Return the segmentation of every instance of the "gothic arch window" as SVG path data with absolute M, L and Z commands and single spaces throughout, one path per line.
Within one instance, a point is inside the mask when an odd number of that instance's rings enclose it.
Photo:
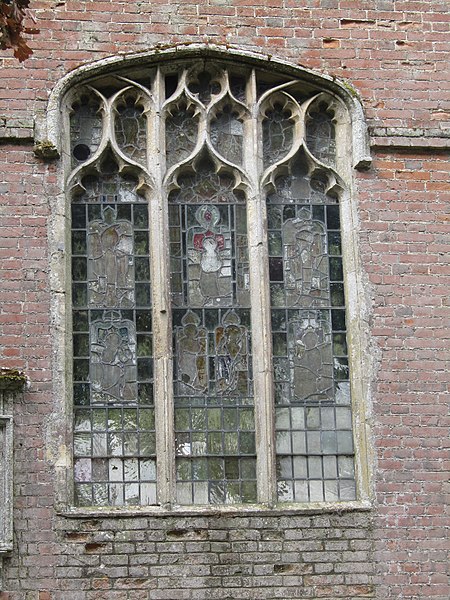
M 359 458 L 355 456 L 355 417 L 352 413 L 353 363 L 349 353 L 347 288 L 353 253 L 341 229 L 351 194 L 352 125 L 346 105 L 337 95 L 303 79 L 244 64 L 205 59 L 170 61 L 101 73 L 71 87 L 63 99 L 66 139 L 66 187 L 71 207 L 71 291 L 73 354 L 73 452 L 75 505 L 82 506 L 144 506 L 274 504 L 353 501 L 361 497 Z

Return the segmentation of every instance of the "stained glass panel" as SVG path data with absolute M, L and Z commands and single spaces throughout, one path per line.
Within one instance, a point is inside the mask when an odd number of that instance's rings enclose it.
M 140 163 L 145 165 L 147 152 L 147 120 L 142 106 L 138 106 L 136 97 L 127 97 L 117 108 L 117 114 L 115 120 L 115 134 L 117 142 L 120 148 L 126 155 Z

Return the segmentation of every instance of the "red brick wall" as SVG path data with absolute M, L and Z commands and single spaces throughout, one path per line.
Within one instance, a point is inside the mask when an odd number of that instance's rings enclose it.
M 88 600 L 225 598 L 355 598 L 448 600 L 450 466 L 448 401 L 449 315 L 449 193 L 448 158 L 442 150 L 450 118 L 448 83 L 449 10 L 447 1 L 335 0 L 207 0 L 199 4 L 189 0 L 31 2 L 41 35 L 32 37 L 33 57 L 20 66 L 7 50 L 0 57 L 0 365 L 24 369 L 31 385 L 15 406 L 15 547 L 11 558 L 4 561 L 4 591 L 0 600 Z M 52 323 L 50 317 L 48 234 L 49 194 L 55 192 L 56 171 L 62 164 L 45 165 L 32 154 L 32 117 L 43 113 L 50 90 L 65 73 L 82 64 L 111 55 L 188 42 L 221 44 L 259 52 L 347 79 L 360 93 L 376 146 L 371 170 L 356 174 L 362 263 L 372 307 L 370 326 L 377 369 L 372 388 L 376 497 L 373 511 L 367 515 L 319 516 L 300 522 L 270 518 L 243 523 L 230 519 L 223 528 L 215 520 L 166 523 L 154 540 L 148 532 L 158 528 L 158 521 L 122 521 L 124 540 L 115 535 L 112 546 L 98 548 L 119 525 L 113 520 L 76 522 L 54 517 L 54 479 L 42 434 L 57 401 L 52 394 Z M 175 528 L 209 532 L 170 550 L 171 535 Z M 250 552 L 266 554 L 262 564 L 244 557 Z M 376 574 L 374 589 L 370 583 L 372 563 Z M 81 530 L 82 538 L 74 538 L 73 528 Z

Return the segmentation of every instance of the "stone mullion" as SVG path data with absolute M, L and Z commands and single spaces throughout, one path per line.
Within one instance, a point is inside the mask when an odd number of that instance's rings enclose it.
M 158 69 L 154 85 L 154 112 L 151 116 L 151 130 L 149 154 L 151 162 L 151 170 L 154 175 L 155 185 L 150 195 L 149 206 L 149 225 L 151 256 L 150 261 L 152 292 L 153 338 L 155 418 L 156 424 L 157 484 L 157 500 L 160 505 L 167 508 L 173 504 L 175 496 L 174 424 L 173 389 L 172 325 L 169 280 L 170 282 L 169 262 L 168 217 L 166 191 L 163 185 L 165 166 L 165 146 L 164 123 L 161 111 L 164 100 L 164 77 Z
M 272 345 L 270 311 L 270 292 L 269 281 L 266 208 L 263 191 L 260 187 L 263 164 L 263 150 L 255 72 L 253 71 L 247 86 L 247 99 L 251 112 L 251 119 L 246 123 L 245 168 L 252 184 L 247 206 L 249 256 L 250 272 L 252 336 L 256 434 L 258 501 L 269 505 L 274 503 L 276 496 L 275 452 L 274 427 L 274 400 L 272 366 Z

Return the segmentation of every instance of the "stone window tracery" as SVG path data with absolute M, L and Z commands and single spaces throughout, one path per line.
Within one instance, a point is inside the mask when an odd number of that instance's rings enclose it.
M 335 96 L 290 77 L 212 60 L 141 68 L 136 73 L 103 75 L 70 90 L 65 100 L 68 141 L 66 166 L 72 228 L 72 304 L 75 503 L 80 506 L 187 505 L 327 502 L 357 499 L 347 334 L 340 201 L 350 190 L 346 135 L 337 134 L 348 120 L 345 105 Z

